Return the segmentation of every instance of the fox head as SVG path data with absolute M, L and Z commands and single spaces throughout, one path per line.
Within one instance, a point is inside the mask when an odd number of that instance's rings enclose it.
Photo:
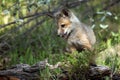
M 68 36 L 72 31 L 75 26 L 72 25 L 77 22 L 78 24 L 79 20 L 77 18 L 70 10 L 66 9 L 62 9 L 57 15 L 57 22 L 58 28 L 57 32 L 58 36 L 62 37 L 67 38 Z

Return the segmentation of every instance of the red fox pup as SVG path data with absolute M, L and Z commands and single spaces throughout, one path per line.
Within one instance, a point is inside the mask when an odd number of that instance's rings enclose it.
M 93 45 L 95 44 L 96 40 L 93 30 L 88 26 L 87 26 L 79 21 L 79 20 L 70 10 L 66 9 L 62 9 L 60 12 L 56 13 L 56 18 L 58 27 L 57 34 L 61 37 L 63 37 L 66 41 L 67 39 L 68 46 L 67 51 L 69 52 L 73 52 L 77 50 L 78 51 L 80 51 L 86 49 L 91 50 L 89 51 L 93 50 Z

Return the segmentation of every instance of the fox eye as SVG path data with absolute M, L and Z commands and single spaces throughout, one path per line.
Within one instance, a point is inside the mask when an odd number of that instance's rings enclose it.
M 65 24 L 62 24 L 61 27 L 64 28 L 65 26 Z

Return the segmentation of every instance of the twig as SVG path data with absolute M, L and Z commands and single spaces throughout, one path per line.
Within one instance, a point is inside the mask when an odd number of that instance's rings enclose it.
M 25 36 L 30 32 L 41 25 L 44 21 L 45 22 L 46 19 L 44 19 L 42 20 L 36 24 L 31 27 L 31 28 L 26 31 L 27 32 L 22 33 L 23 36 Z
M 30 15 L 23 17 L 20 18 L 23 19 L 24 19 L 36 16 L 36 17 L 41 16 L 48 14 L 50 13 L 47 12 L 42 12 L 38 13 L 35 14 L 31 15 Z M 2 25 L 0 25 L 0 28 L 3 28 L 12 24 L 15 24 L 17 22 L 15 21 L 9 23 L 8 24 Z
M 0 39 L 4 37 L 14 31 L 14 32 L 19 30 L 22 26 L 26 24 L 39 17 L 40 16 L 36 16 L 32 18 L 25 22 L 24 22 L 18 26 L 16 26 L 18 27 L 14 29 L 9 31 L 3 35 L 1 37 L 0 35 Z M 39 15 L 42 16 L 44 14 Z

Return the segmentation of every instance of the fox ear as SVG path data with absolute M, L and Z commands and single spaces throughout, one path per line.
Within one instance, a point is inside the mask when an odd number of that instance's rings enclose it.
M 64 9 L 61 10 L 61 13 L 64 15 L 62 16 L 70 17 L 70 10 L 64 8 Z
M 69 17 L 70 19 L 71 15 L 71 11 L 65 8 L 63 8 L 60 10 L 55 13 L 54 12 L 54 16 L 57 20 L 58 19 L 61 17 Z

